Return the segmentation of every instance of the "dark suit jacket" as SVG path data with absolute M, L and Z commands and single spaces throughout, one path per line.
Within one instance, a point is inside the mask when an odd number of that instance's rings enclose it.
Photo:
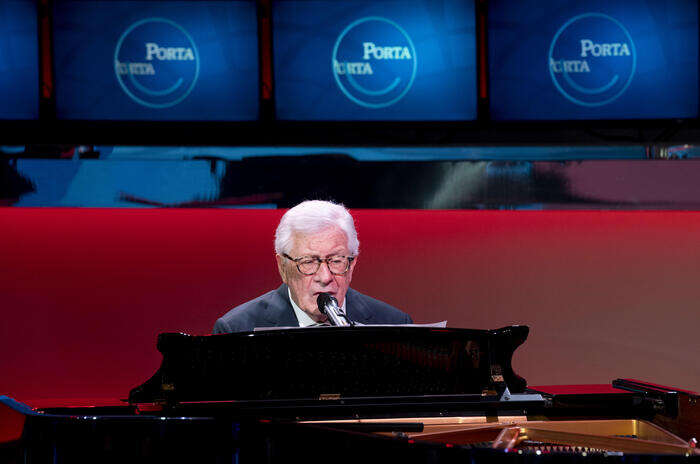
M 214 334 L 251 331 L 256 327 L 273 327 L 298 326 L 299 324 L 289 299 L 287 284 L 282 284 L 279 288 L 234 308 L 217 320 L 213 330 Z M 360 293 L 352 289 L 348 289 L 346 296 L 347 301 L 346 310 L 347 315 L 352 321 L 364 324 L 409 324 L 413 321 L 407 314 L 385 303 Z

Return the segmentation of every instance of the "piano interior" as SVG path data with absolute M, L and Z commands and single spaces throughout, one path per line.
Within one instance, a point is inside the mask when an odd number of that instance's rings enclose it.
M 375 432 L 387 436 L 398 436 L 408 440 L 435 443 L 446 445 L 468 445 L 476 447 L 485 447 L 519 453 L 578 453 L 584 456 L 591 453 L 676 454 L 689 456 L 697 454 L 694 440 L 687 441 L 648 421 L 635 419 L 601 420 L 564 420 L 560 421 L 530 420 L 523 416 L 495 418 L 475 417 L 439 417 L 425 418 L 415 417 L 395 418 L 389 423 L 381 419 L 365 419 L 334 421 L 311 421 L 305 422 L 332 427 L 344 428 L 351 424 L 365 424 L 377 426 L 384 423 L 388 429 L 398 424 L 413 424 L 423 430 L 415 432 L 393 432 L 389 431 Z

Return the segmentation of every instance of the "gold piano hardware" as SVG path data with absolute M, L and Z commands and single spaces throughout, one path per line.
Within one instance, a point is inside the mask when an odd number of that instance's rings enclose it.
M 319 396 L 319 400 L 339 400 L 341 396 L 341 394 L 339 393 L 328 393 L 324 394 L 320 394 Z

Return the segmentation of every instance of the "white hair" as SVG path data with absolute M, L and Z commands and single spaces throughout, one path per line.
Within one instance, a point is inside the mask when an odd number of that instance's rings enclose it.
M 353 219 L 348 210 L 341 204 L 337 204 L 329 201 L 309 200 L 301 203 L 288 210 L 281 219 L 275 234 L 275 250 L 277 254 L 289 253 L 293 245 L 292 240 L 295 233 L 306 235 L 317 233 L 330 227 L 339 227 L 345 234 L 347 238 L 347 245 L 351 255 L 356 256 L 359 251 L 359 242 Z

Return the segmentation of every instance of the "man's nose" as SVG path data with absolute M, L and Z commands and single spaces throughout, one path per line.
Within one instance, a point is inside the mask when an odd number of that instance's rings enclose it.
M 333 274 L 331 273 L 327 262 L 322 262 L 318 270 L 315 275 L 317 281 L 326 285 L 333 280 Z

